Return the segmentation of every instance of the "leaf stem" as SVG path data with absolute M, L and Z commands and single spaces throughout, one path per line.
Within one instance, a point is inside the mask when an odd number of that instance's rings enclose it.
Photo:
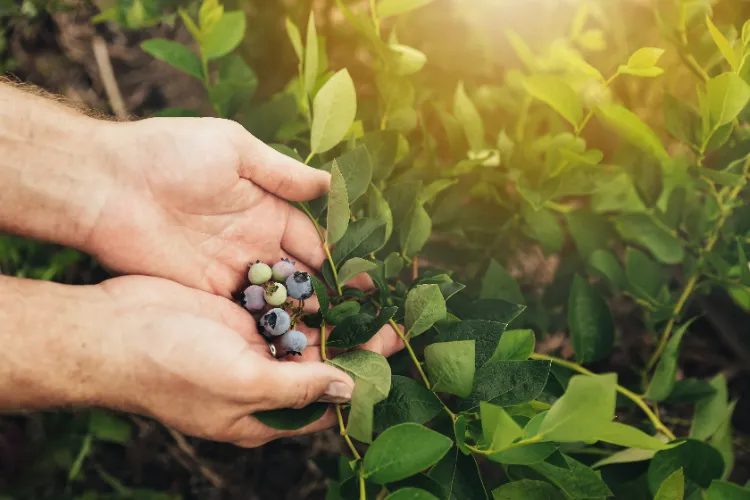
M 617 384 L 616 391 L 629 399 L 639 407 L 644 412 L 656 429 L 664 434 L 671 440 L 675 440 L 676 438 L 669 428 L 664 425 L 659 418 L 646 403 L 642 396 L 638 395 L 627 389 Z M 548 361 L 585 375 L 592 376 L 596 374 L 578 364 L 558 358 L 541 354 L 533 353 L 531 359 Z
M 309 165 L 309 163 L 314 156 L 315 154 L 312 150 L 310 153 L 304 161 L 305 166 L 306 165 Z
M 321 357 L 324 362 L 328 360 L 327 354 L 326 343 L 327 343 L 326 324 L 324 320 L 321 324 Z
M 425 385 L 427 389 L 431 389 L 430 383 L 414 351 L 411 346 L 408 338 L 401 330 L 392 318 L 391 320 L 390 318 L 389 323 L 397 333 L 400 338 L 404 343 L 407 350 Z
M 298 203 L 298 205 L 301 209 L 309 218 L 312 222 L 318 234 L 325 251 L 327 259 L 331 267 L 337 292 L 339 296 L 342 294 L 342 289 L 338 277 L 338 273 L 327 242 L 325 235 L 324 235 L 320 226 L 317 221 L 303 203 Z
M 646 367 L 646 375 L 650 372 L 658 362 L 674 329 L 676 323 L 695 288 L 701 273 L 701 268 L 707 255 L 712 251 L 728 218 L 733 212 L 732 204 L 744 187 L 744 183 L 734 187 L 726 196 L 719 195 L 718 203 L 721 213 L 706 242 L 705 246 L 700 249 L 698 257 L 692 269 L 692 273 L 672 311 L 672 313 L 658 344 Z M 743 172 L 743 177 L 747 177 L 750 166 L 750 156 L 745 161 Z
M 595 105 L 591 107 L 582 121 L 581 124 L 575 127 L 575 133 L 576 137 L 580 137 L 583 131 L 586 127 L 593 116 L 595 111 L 596 106 Z M 614 80 L 619 76 L 619 72 L 615 72 L 609 79 L 604 82 L 604 87 L 607 88 L 611 85 Z
M 341 405 L 337 404 L 335 405 L 339 426 L 339 430 L 340 434 L 344 439 L 349 447 L 352 454 L 356 460 L 361 460 L 361 456 L 354 445 L 347 433 L 346 428 L 344 424 L 343 417 L 341 409 Z

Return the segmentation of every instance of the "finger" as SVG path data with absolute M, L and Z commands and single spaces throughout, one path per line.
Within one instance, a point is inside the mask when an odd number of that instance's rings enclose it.
M 274 429 L 265 425 L 251 416 L 241 420 L 238 424 L 239 438 L 233 441 L 235 445 L 247 448 L 255 448 L 277 439 L 302 435 L 318 432 L 332 427 L 336 425 L 337 419 L 335 412 L 332 407 L 329 407 L 320 419 L 302 428 L 296 430 L 286 431 Z
M 405 345 L 403 341 L 391 325 L 386 325 L 367 342 L 358 347 L 357 349 L 367 350 L 381 354 L 385 357 L 389 357 L 404 348 Z M 399 327 L 403 332 L 403 327 Z
M 322 363 L 283 363 L 263 360 L 257 368 L 264 374 L 264 380 L 260 388 L 263 397 L 258 401 L 256 410 L 263 410 L 283 408 L 302 408 L 316 401 L 339 403 L 348 402 L 351 398 L 354 386 L 354 382 L 351 377 L 344 372 L 332 366 Z
M 317 198 L 328 192 L 330 181 L 330 174 L 324 171 L 315 169 L 283 154 L 268 146 L 248 132 L 241 130 L 236 139 L 241 158 L 240 175 L 258 185 L 265 190 L 279 197 L 289 201 L 304 201 Z
M 312 222 L 306 214 L 294 207 L 290 206 L 285 230 L 281 242 L 282 249 L 294 257 L 297 261 L 306 265 L 315 270 L 319 271 L 327 257 L 320 236 Z

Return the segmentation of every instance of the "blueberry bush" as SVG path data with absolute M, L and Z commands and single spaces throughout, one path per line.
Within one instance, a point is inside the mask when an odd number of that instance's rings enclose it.
M 406 0 L 334 1 L 313 12 L 293 6 L 282 27 L 297 71 L 282 91 L 258 99 L 259 78 L 237 50 L 249 30 L 247 13 L 210 0 L 199 3 L 118 1 L 94 20 L 138 29 L 165 22 L 185 26 L 195 42 L 187 45 L 159 37 L 142 41 L 141 49 L 201 82 L 214 116 L 235 120 L 279 151 L 332 175 L 329 195 L 299 206 L 315 225 L 328 257 L 321 276 L 312 280 L 321 310 L 302 319 L 324 331 L 323 360 L 351 374 L 357 383 L 351 404 L 337 406 L 339 430 L 349 452 L 330 479 L 327 499 L 593 499 L 614 498 L 734 500 L 750 498 L 750 488 L 731 478 L 735 459 L 734 401 L 723 373 L 704 378 L 683 376 L 679 361 L 681 344 L 700 318 L 702 298 L 718 292 L 727 296 L 738 315 L 750 312 L 750 215 L 746 185 L 749 172 L 750 26 L 747 9 L 738 2 L 704 0 L 535 2 L 540 30 L 524 33 L 501 24 L 502 43 L 470 30 L 490 10 L 513 12 L 505 3 Z M 649 335 L 627 367 L 613 371 L 607 363 L 627 342 L 628 329 L 618 321 L 619 307 Z M 326 405 L 314 404 L 304 409 L 267 412 L 256 416 L 272 428 L 297 429 L 321 417 Z M 391 360 L 357 348 L 388 323 L 399 332 L 406 350 Z M 441 29 L 442 9 L 461 19 L 465 29 L 444 33 L 425 48 L 412 32 Z M 376 287 L 369 293 L 346 285 L 360 273 L 368 273 Z M 542 256 L 530 265 L 543 268 L 543 279 L 518 270 L 531 255 Z M 499 64 L 492 51 L 495 43 L 507 44 L 514 57 Z M 158 116 L 201 116 L 196 109 L 166 108 Z M 566 332 L 569 343 L 549 345 L 554 332 Z M 77 254 L 64 254 L 56 261 L 61 271 Z M 328 36 L 317 33 L 324 14 Z M 640 24 L 623 22 L 634 11 Z M 19 251 L 9 245 L 5 261 Z M 457 53 L 448 64 L 438 56 Z

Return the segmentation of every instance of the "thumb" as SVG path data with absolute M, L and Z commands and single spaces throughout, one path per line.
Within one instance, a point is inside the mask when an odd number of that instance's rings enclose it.
M 344 403 L 351 399 L 354 386 L 354 382 L 348 374 L 334 367 L 318 362 L 278 362 L 269 362 L 274 367 L 270 371 L 270 388 L 268 401 L 272 408 L 301 408 L 317 401 L 332 403 Z
M 287 201 L 305 201 L 317 198 L 327 193 L 329 189 L 330 179 L 330 173 L 310 167 L 277 151 L 245 131 L 241 131 L 238 140 L 238 146 L 241 157 L 240 175 L 261 187 L 265 190 Z

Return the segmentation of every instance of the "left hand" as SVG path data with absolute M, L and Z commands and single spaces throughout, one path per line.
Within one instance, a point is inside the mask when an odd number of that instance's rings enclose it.
M 96 256 L 108 268 L 124 274 L 143 274 L 167 278 L 187 286 L 229 298 L 245 281 L 249 263 L 259 260 L 272 263 L 286 256 L 313 271 L 319 271 L 325 256 L 322 244 L 314 226 L 304 213 L 288 203 L 313 199 L 327 193 L 330 174 L 307 166 L 276 151 L 255 138 L 236 122 L 210 118 L 158 118 L 129 123 L 98 123 L 95 139 L 109 147 L 113 175 L 112 184 L 83 249 Z

